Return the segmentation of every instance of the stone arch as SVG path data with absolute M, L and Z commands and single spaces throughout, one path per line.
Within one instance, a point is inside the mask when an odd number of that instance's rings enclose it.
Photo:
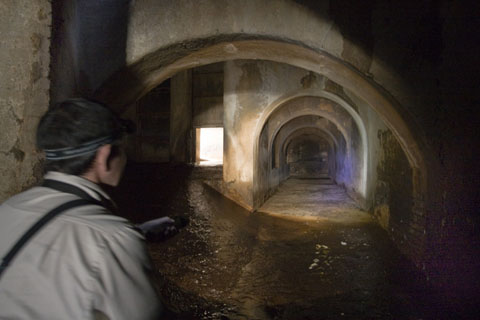
M 110 104 L 120 112 L 158 84 L 180 71 L 207 64 L 229 60 L 246 59 L 262 59 L 291 65 L 323 75 L 350 91 L 360 98 L 377 113 L 399 142 L 407 157 L 413 169 L 413 176 L 416 193 L 420 199 L 425 190 L 427 178 L 424 159 L 419 144 L 413 134 L 414 123 L 395 100 L 370 79 L 337 58 L 324 51 L 312 48 L 302 43 L 285 40 L 275 39 L 265 36 L 258 36 L 236 35 L 224 36 L 219 35 L 208 39 L 196 39 L 172 45 L 149 53 L 119 71 L 103 84 L 95 94 L 98 99 Z M 180 53 L 174 52 L 175 48 L 179 48 Z
M 243 40 L 223 42 L 200 48 L 193 47 L 185 52 L 180 58 L 170 56 L 165 58 L 166 51 L 171 51 L 173 47 L 163 48 L 158 50 L 122 69 L 105 82 L 96 93 L 96 97 L 108 103 L 120 111 L 141 97 L 157 85 L 180 71 L 204 65 L 228 60 L 247 59 L 257 59 L 268 60 L 293 65 L 325 76 L 342 86 L 348 89 L 364 100 L 372 109 L 376 111 L 396 137 L 403 148 L 412 166 L 421 169 L 425 169 L 424 160 L 417 142 L 414 138 L 408 124 L 399 111 L 400 107 L 393 99 L 370 80 L 351 67 L 325 52 L 314 50 L 303 45 L 271 39 L 267 40 Z M 188 44 L 183 43 L 183 47 L 189 48 Z

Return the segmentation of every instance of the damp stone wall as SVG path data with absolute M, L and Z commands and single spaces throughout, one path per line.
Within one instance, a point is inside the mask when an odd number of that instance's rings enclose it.
M 42 174 L 41 163 L 41 155 L 35 150 L 35 132 L 40 117 L 47 110 L 49 102 L 49 66 L 50 60 L 49 51 L 50 39 L 51 11 L 50 0 L 16 0 L 14 1 L 1 1 L 0 6 L 0 140 L 0 202 L 36 183 Z

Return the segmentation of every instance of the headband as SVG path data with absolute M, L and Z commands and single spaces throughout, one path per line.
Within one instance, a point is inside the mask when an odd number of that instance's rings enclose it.
M 67 147 L 56 149 L 46 149 L 44 150 L 47 160 L 59 160 L 68 159 L 89 154 L 95 152 L 102 146 L 107 144 L 111 144 L 122 137 L 124 133 L 131 134 L 136 131 L 136 127 L 134 123 L 130 120 L 122 119 L 118 119 L 120 124 L 120 129 L 107 136 L 102 137 L 82 144 L 78 146 L 72 147 Z
M 117 135 L 110 135 L 105 137 L 104 137 L 93 140 L 75 147 L 68 147 L 57 149 L 47 149 L 43 151 L 45 151 L 46 159 L 51 160 L 59 160 L 68 159 L 89 154 L 94 152 L 102 146 L 108 144 L 110 144 L 116 140 L 117 140 Z

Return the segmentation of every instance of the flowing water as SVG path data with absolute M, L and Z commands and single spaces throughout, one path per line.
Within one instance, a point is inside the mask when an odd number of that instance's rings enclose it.
M 420 276 L 407 260 L 403 258 L 393 246 L 384 231 L 372 223 L 345 224 L 310 221 L 290 221 L 260 213 L 250 213 L 224 197 L 203 183 L 207 179 L 221 179 L 221 168 L 201 168 L 148 165 L 132 165 L 127 168 L 125 179 L 114 194 L 123 215 L 136 223 L 166 215 L 188 217 L 190 223 L 176 235 L 163 242 L 149 244 L 149 249 L 159 274 L 158 280 L 165 304 L 172 312 L 167 316 L 172 319 L 432 319 L 441 318 L 440 307 Z

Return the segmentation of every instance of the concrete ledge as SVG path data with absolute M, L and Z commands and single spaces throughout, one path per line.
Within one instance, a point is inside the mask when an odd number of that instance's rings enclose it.
M 226 186 L 224 182 L 220 180 L 206 180 L 202 182 L 207 186 L 239 205 L 244 208 L 250 212 L 254 212 L 255 211 L 253 207 L 242 201 L 242 198 L 233 191 L 229 190 Z

